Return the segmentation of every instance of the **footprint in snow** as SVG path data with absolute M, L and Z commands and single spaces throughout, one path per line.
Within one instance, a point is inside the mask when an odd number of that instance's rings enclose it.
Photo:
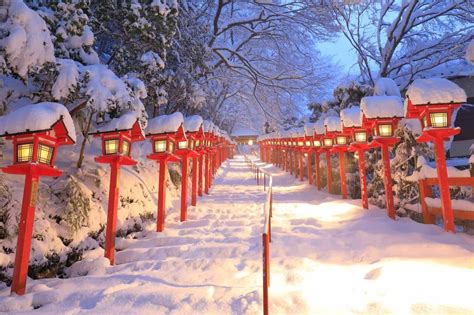
M 364 279 L 369 280 L 375 280 L 379 278 L 381 274 L 383 268 L 382 267 L 378 267 L 378 268 L 373 269 L 366 274 L 364 278 Z

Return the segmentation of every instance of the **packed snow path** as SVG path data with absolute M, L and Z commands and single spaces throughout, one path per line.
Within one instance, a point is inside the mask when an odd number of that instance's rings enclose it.
M 466 235 L 445 233 L 440 227 L 419 224 L 407 219 L 392 221 L 386 217 L 385 211 L 375 208 L 364 210 L 359 206 L 360 200 L 343 201 L 338 198 L 321 192 L 268 165 L 266 169 L 274 174 L 274 215 L 272 224 L 270 314 L 391 314 L 422 313 L 472 314 L 474 310 L 471 287 L 474 282 L 474 237 Z M 101 249 L 87 255 L 95 260 L 83 261 L 73 266 L 70 272 L 76 278 L 29 281 L 26 296 L 9 298 L 9 289 L 0 291 L 0 311 L 26 310 L 36 308 L 36 312 L 116 314 L 262 314 L 261 236 L 263 220 L 262 204 L 265 197 L 262 187 L 257 187 L 253 176 L 241 156 L 225 163 L 216 179 L 210 195 L 199 199 L 198 206 L 189 208 L 189 221 L 180 224 L 178 210 L 169 212 L 165 233 L 154 233 L 152 223 L 145 232 L 135 234 L 136 239 L 118 239 L 117 265 L 108 268 Z

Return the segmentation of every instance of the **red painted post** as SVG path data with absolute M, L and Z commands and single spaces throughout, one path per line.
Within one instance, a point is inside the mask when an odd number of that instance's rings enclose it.
M 300 180 L 300 181 L 304 181 L 304 154 L 301 150 L 300 153 L 299 164 Z
M 201 153 L 198 159 L 198 194 L 199 196 L 203 196 L 203 165 L 204 153 L 201 152 Z
M 307 154 L 307 171 L 308 181 L 309 185 L 312 185 L 312 153 L 310 150 Z
M 343 199 L 347 199 L 347 188 L 346 181 L 345 162 L 345 152 L 341 151 L 339 151 L 339 160 L 340 174 L 341 194 Z
M 181 222 L 186 221 L 187 217 L 187 200 L 188 178 L 188 157 L 184 156 L 182 158 L 182 175 L 181 182 L 182 180 L 181 195 L 181 205 L 180 220 Z
M 315 166 L 316 178 L 316 186 L 319 191 L 321 188 L 321 183 L 320 166 L 320 156 L 318 152 L 315 152 L 315 160 L 316 168 Z
M 159 172 L 158 195 L 158 203 L 157 226 L 157 232 L 161 232 L 164 230 L 165 222 L 166 192 L 166 184 L 165 179 L 167 168 L 167 163 L 164 159 L 159 161 Z
M 390 165 L 389 146 L 383 143 L 381 146 L 383 166 L 384 168 L 384 185 L 387 203 L 387 214 L 391 219 L 395 220 L 394 198 L 392 188 L 392 181 Z
M 118 163 L 110 163 L 111 173 L 110 178 L 108 210 L 106 231 L 105 248 L 105 257 L 109 259 L 111 265 L 114 265 L 115 255 L 115 244 L 117 221 L 117 214 L 119 194 L 119 189 L 118 182 L 120 174 L 120 167 Z
M 37 198 L 37 194 L 39 182 L 38 174 L 30 173 L 26 174 L 25 181 L 22 206 L 18 234 L 17 244 L 15 258 L 15 263 L 11 291 L 19 295 L 23 295 L 25 292 L 26 282 L 28 270 L 33 228 L 35 207 Z
M 209 164 L 210 162 L 210 154 L 208 153 L 206 153 L 204 159 L 204 165 L 205 171 L 204 169 L 205 175 L 205 181 L 204 190 L 205 194 L 209 194 L 210 180 L 209 178 L 210 174 Z
M 294 174 L 293 173 L 293 152 L 291 149 L 289 152 L 289 167 L 290 175 Z
M 192 206 L 196 206 L 197 202 L 197 187 L 198 163 L 198 159 L 199 157 L 195 156 L 197 157 L 192 158 L 192 189 L 191 204 Z
M 264 233 L 262 236 L 263 253 L 262 257 L 263 265 L 262 263 L 263 271 L 263 311 L 264 315 L 268 315 L 269 313 L 269 301 L 268 288 L 270 284 L 269 277 L 269 272 L 268 268 L 269 264 L 268 259 L 269 261 L 269 248 L 268 235 Z
M 361 195 L 362 205 L 364 209 L 368 209 L 368 200 L 367 181 L 366 174 L 365 155 L 365 151 L 363 150 L 358 150 L 359 159 L 358 160 L 359 172 L 361 191 Z
M 438 176 L 440 193 L 444 223 L 444 227 L 445 231 L 455 233 L 454 217 L 452 208 L 451 199 L 448 181 L 448 177 L 446 163 L 444 145 L 442 138 L 437 137 L 433 139 L 435 146 L 436 167 Z
M 327 177 L 327 183 L 328 193 L 332 193 L 332 170 L 331 155 L 329 151 L 327 149 L 326 151 L 326 159 Z

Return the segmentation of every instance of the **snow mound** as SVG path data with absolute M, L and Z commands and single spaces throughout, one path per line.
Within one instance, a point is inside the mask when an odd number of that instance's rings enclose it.
M 443 78 L 431 78 L 429 79 L 416 79 L 409 87 L 406 93 L 408 99 L 410 99 L 413 105 L 429 104 L 452 103 L 462 103 L 466 102 L 467 98 L 465 91 L 453 82 Z
M 381 77 L 375 82 L 374 91 L 374 95 L 377 96 L 396 96 L 401 97 L 400 91 L 399 88 L 395 82 L 395 81 L 389 78 L 385 78 Z
M 186 132 L 198 132 L 203 123 L 203 120 L 201 116 L 197 115 L 193 115 L 193 116 L 186 117 L 184 121 L 184 128 Z
M 95 259 L 87 259 L 74 263 L 68 270 L 68 275 L 71 277 L 79 277 L 89 275 L 104 275 L 106 272 L 106 268 L 110 266 L 110 262 L 107 258 L 103 257 L 99 257 Z
M 337 132 L 342 131 L 341 125 L 341 121 L 340 117 L 336 116 L 330 116 L 325 118 L 324 123 L 325 126 L 327 131 L 330 132 Z
M 70 138 L 75 142 L 76 140 L 76 134 L 74 124 L 68 110 L 64 105 L 57 103 L 44 102 L 42 103 L 27 105 L 0 118 L 0 135 L 22 133 L 28 131 L 34 131 L 49 130 L 57 122 L 62 118 Z
M 128 112 L 117 118 L 112 119 L 111 121 L 97 129 L 97 132 L 122 131 L 125 130 L 130 130 L 137 121 L 139 119 L 138 116 L 137 112 Z
M 6 22 L 1 25 L 1 32 L 9 35 L 0 39 L 0 50 L 5 51 L 6 61 L 11 67 L 11 69 L 21 77 L 26 78 L 30 69 L 43 65 L 48 62 L 55 62 L 54 47 L 51 39 L 51 35 L 45 22 L 36 12 L 30 9 L 20 0 L 11 1 L 8 10 L 8 18 Z M 0 63 L 4 62 L 3 57 L 0 56 Z
M 411 175 L 406 177 L 407 181 L 417 182 L 420 180 L 428 178 L 437 178 L 438 176 L 437 169 L 429 165 L 426 160 L 423 156 L 419 156 L 417 160 L 417 170 Z M 464 170 L 460 170 L 452 166 L 447 166 L 448 177 L 470 177 L 470 172 L 468 169 Z
M 149 120 L 148 125 L 146 132 L 148 134 L 156 134 L 176 132 L 179 128 L 184 122 L 183 114 L 179 112 L 174 113 L 169 115 L 165 115 L 159 116 Z
M 363 98 L 362 97 L 360 109 L 361 111 L 361 116 L 364 114 L 368 119 L 375 118 L 383 118 L 404 117 L 404 107 L 401 98 L 396 96 L 368 96 Z
M 165 65 L 164 61 L 162 59 L 159 54 L 152 51 L 148 51 L 141 56 L 141 62 L 145 65 L 154 69 L 164 69 Z
M 68 97 L 72 89 L 79 85 L 80 73 L 77 64 L 74 60 L 68 59 L 58 59 L 58 68 L 59 74 L 52 88 L 52 95 L 55 100 L 60 100 Z
M 341 117 L 341 121 L 344 127 L 359 127 L 362 125 L 361 120 L 360 107 L 358 106 L 352 106 L 352 107 L 341 110 L 340 117 Z

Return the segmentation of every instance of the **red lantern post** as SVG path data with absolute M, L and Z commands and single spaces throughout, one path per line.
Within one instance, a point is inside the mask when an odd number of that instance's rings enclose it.
M 176 138 L 178 133 L 184 133 L 183 124 L 184 120 L 182 114 L 178 112 L 168 115 L 164 115 L 153 118 L 148 123 L 146 135 L 150 140 L 152 145 L 152 153 L 147 156 L 148 159 L 156 161 L 159 166 L 158 200 L 157 229 L 156 227 L 157 232 L 162 232 L 164 229 L 166 212 L 166 175 L 168 163 L 177 163 L 182 160 L 175 154 Z
M 396 96 L 371 96 L 363 98 L 361 102 L 362 122 L 363 126 L 373 131 L 373 140 L 371 145 L 380 146 L 382 154 L 382 159 L 384 171 L 384 184 L 387 206 L 387 213 L 389 217 L 395 220 L 395 211 L 392 180 L 391 174 L 389 148 L 399 141 L 394 132 L 397 128 L 399 120 L 404 116 L 403 105 L 400 97 Z
M 121 166 L 132 166 L 138 163 L 131 158 L 132 146 L 133 142 L 142 141 L 145 139 L 144 135 L 136 114 L 131 112 L 113 120 L 93 133 L 90 134 L 102 139 L 102 156 L 95 158 L 96 163 L 109 164 L 111 170 L 109 190 L 108 212 L 107 217 L 105 249 L 105 257 L 109 259 L 111 265 L 114 265 L 115 255 L 115 245 L 119 191 L 118 181 L 120 176 L 120 170 Z
M 13 165 L 0 169 L 5 173 L 25 176 L 25 181 L 19 227 L 11 292 L 20 295 L 25 293 L 27 274 L 28 270 L 35 211 L 39 186 L 39 180 L 41 176 L 54 177 L 60 176 L 63 172 L 55 167 L 58 146 L 75 144 L 75 134 L 74 125 L 68 111 L 63 105 L 55 103 L 41 103 L 23 107 L 1 118 L 0 125 L 0 136 L 12 141 L 13 147 Z
M 188 138 L 188 148 L 195 151 L 195 154 L 192 159 L 192 184 L 191 205 L 195 207 L 197 203 L 198 183 L 198 173 L 202 174 L 202 161 L 202 157 L 204 153 L 203 147 L 204 147 L 202 142 L 204 139 L 203 121 L 202 117 L 198 115 L 187 117 L 184 121 L 184 127 L 186 134 Z M 202 185 L 202 179 L 201 182 Z M 202 196 L 202 190 L 201 193 Z
M 343 199 L 347 199 L 347 186 L 346 182 L 345 159 L 345 153 L 348 149 L 347 145 L 349 141 L 349 135 L 342 132 L 342 126 L 340 118 L 336 116 L 330 116 L 325 119 L 326 136 L 325 137 L 326 139 L 331 138 L 333 142 L 333 146 L 330 152 L 334 152 L 338 154 L 339 160 L 339 170 L 340 178 L 341 194 Z
M 451 198 L 449 188 L 445 154 L 444 141 L 449 138 L 460 133 L 460 128 L 452 128 L 453 113 L 462 103 L 466 102 L 467 98 L 464 90 L 451 81 L 440 78 L 432 79 L 417 79 L 410 85 L 407 91 L 406 111 L 407 118 L 419 118 L 423 127 L 422 135 L 416 140 L 419 142 L 433 142 L 435 147 L 436 162 L 436 166 L 439 184 L 443 218 L 445 231 L 455 233 L 454 217 L 451 202 Z
M 321 180 L 320 157 L 320 153 L 325 151 L 323 148 L 323 137 L 325 130 L 324 124 L 324 120 L 320 119 L 314 124 L 313 145 L 314 150 L 315 154 L 315 175 L 316 181 L 315 179 L 317 189 L 320 190 L 321 188 Z

